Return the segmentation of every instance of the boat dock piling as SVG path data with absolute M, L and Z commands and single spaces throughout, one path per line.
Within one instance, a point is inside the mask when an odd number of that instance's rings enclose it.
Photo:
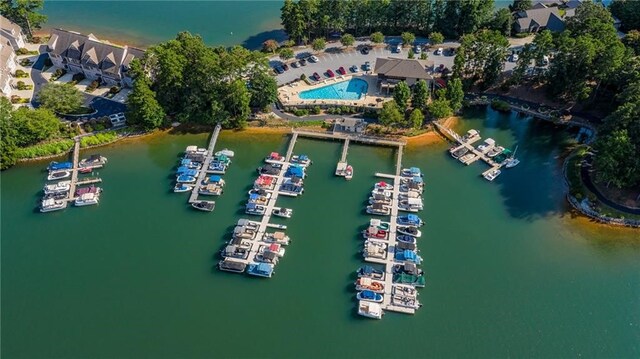
M 202 182 L 206 176 L 209 165 L 214 156 L 213 150 L 214 150 L 217 139 L 221 130 L 221 125 L 217 124 L 213 132 L 209 143 L 207 155 L 203 162 L 202 169 L 199 174 L 196 182 L 188 201 L 189 204 L 194 203 L 198 201 L 198 195 L 199 187 Z

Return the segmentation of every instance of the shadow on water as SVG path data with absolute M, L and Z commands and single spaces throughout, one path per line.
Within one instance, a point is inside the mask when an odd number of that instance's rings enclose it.
M 251 50 L 258 50 L 262 48 L 263 43 L 267 40 L 273 39 L 279 42 L 283 41 L 287 39 L 287 35 L 283 29 L 273 30 L 265 31 L 249 37 L 242 42 L 242 46 Z

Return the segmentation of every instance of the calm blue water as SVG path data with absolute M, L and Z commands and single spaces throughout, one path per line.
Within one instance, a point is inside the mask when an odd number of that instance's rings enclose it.
M 361 79 L 353 78 L 350 80 L 337 83 L 315 89 L 300 92 L 299 97 L 302 99 L 324 99 L 347 100 L 356 100 L 361 98 L 368 90 L 368 83 Z

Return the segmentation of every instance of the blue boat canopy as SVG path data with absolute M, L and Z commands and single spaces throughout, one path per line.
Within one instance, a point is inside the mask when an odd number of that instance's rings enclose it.
M 309 159 L 307 155 L 299 155 L 299 160 L 305 161 Z
M 288 170 L 287 172 L 292 175 L 299 177 L 302 177 L 304 173 L 303 169 L 301 167 L 297 166 L 291 166 Z
M 186 171 L 182 172 L 182 174 L 195 177 L 198 173 L 198 171 L 194 169 L 187 169 Z
M 415 175 L 419 175 L 421 172 L 421 170 L 419 168 L 415 167 L 411 167 L 410 170 L 411 173 Z
M 373 291 L 367 290 L 363 290 L 361 293 L 361 297 L 367 299 L 374 299 L 375 297 L 375 293 Z
M 177 173 L 182 174 L 180 173 L 184 173 L 189 170 L 189 168 L 185 166 L 181 166 L 177 169 Z
M 254 200 L 259 198 L 259 195 L 255 193 L 251 193 L 253 194 L 250 194 L 250 200 Z
M 422 183 L 423 181 L 422 177 L 416 177 L 418 176 L 414 177 L 413 176 L 412 181 L 415 183 Z
M 73 163 L 71 162 L 61 162 L 59 163 L 55 162 L 50 163 L 48 170 L 52 170 L 69 169 L 73 168 Z
M 221 181 L 221 177 L 217 175 L 213 175 L 209 177 L 209 181 L 212 182 L 219 182 Z
M 418 216 L 414 214 L 408 214 L 407 217 L 408 220 L 412 222 L 420 222 L 420 220 Z
M 183 174 L 178 177 L 178 180 L 182 181 L 187 180 L 194 179 L 194 177 L 186 174 Z
M 259 263 L 257 266 L 256 270 L 260 272 L 267 273 L 271 273 L 272 269 L 272 268 L 269 264 L 265 263 Z
M 182 158 L 181 165 L 185 166 L 191 164 L 192 161 L 189 159 L 183 159 Z

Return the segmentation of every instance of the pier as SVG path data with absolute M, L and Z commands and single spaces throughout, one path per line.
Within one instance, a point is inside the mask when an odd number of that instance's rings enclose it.
M 221 130 L 221 125 L 217 124 L 213 132 L 209 143 L 207 155 L 204 160 L 202 165 L 202 169 L 199 174 L 196 182 L 188 201 L 189 204 L 194 203 L 198 201 L 198 193 L 200 186 L 207 175 L 207 170 L 214 156 L 213 151 L 218 137 Z
M 357 142 L 365 144 L 378 145 L 394 147 L 402 146 L 406 145 L 406 142 L 402 141 L 383 138 L 363 135 L 359 134 L 355 134 L 320 131 L 316 131 L 293 129 L 292 132 L 300 136 L 319 139 L 340 140 L 348 140 L 352 142 Z
M 346 169 L 348 165 L 346 159 L 347 159 L 349 143 L 350 143 L 350 139 L 348 138 L 344 140 L 340 161 L 337 164 L 335 174 L 339 176 L 344 176 L 345 174 Z
M 76 187 L 78 183 L 79 157 L 80 151 L 80 138 L 76 137 L 74 140 L 74 147 L 72 160 L 73 164 L 73 167 L 71 171 L 71 180 L 69 192 L 68 196 L 67 201 L 72 201 L 75 199 L 75 195 Z

